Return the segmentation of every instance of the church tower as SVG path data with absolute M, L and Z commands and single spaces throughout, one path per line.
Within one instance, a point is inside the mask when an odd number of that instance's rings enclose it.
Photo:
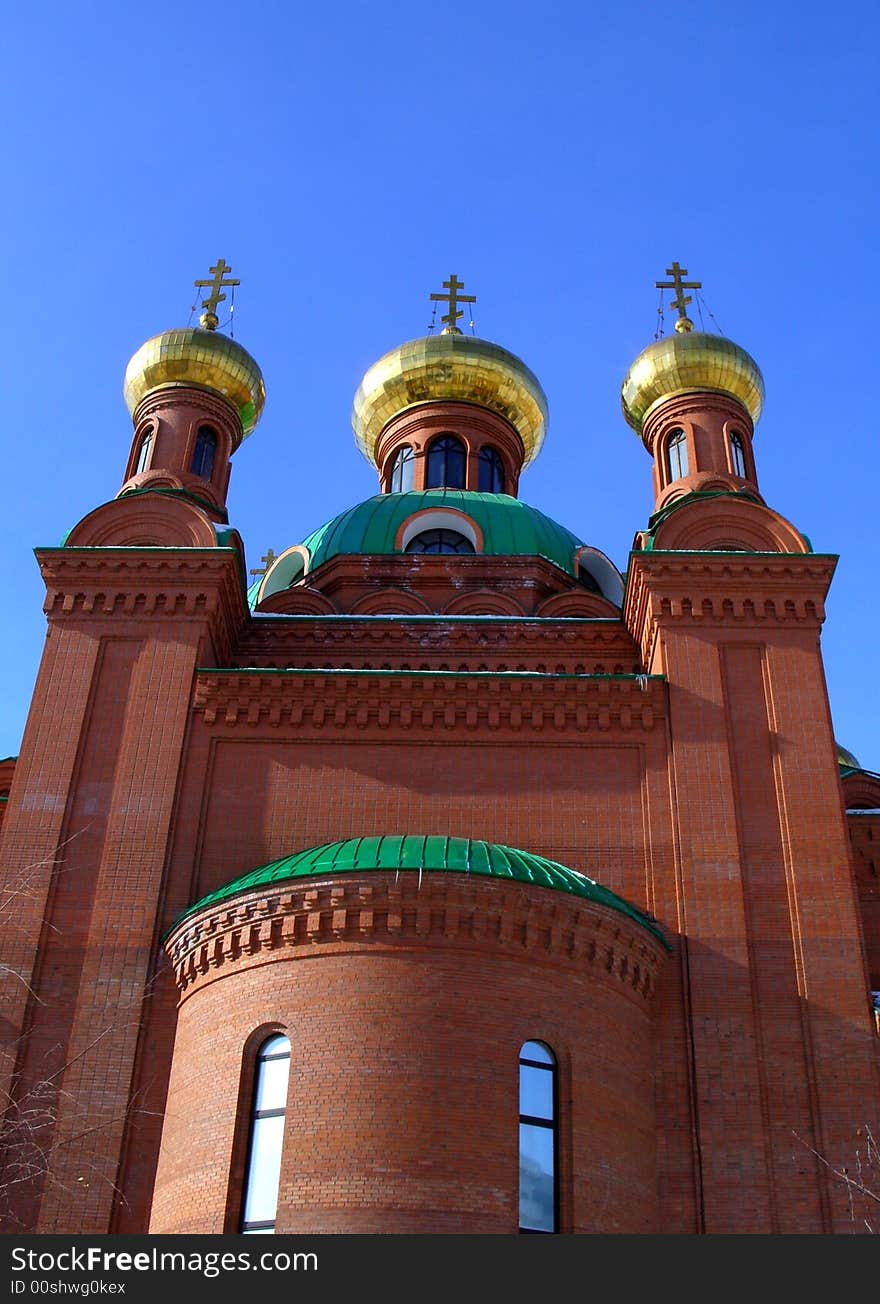
M 763 380 L 754 359 L 728 338 L 696 331 L 686 313 L 686 269 L 670 267 L 678 318 L 673 336 L 651 343 L 633 362 L 622 385 L 623 412 L 654 459 L 655 514 L 635 541 L 627 579 L 625 621 L 641 647 L 646 672 L 663 676 L 668 693 L 669 779 L 675 810 L 671 841 L 653 871 L 665 897 L 661 917 L 675 915 L 681 938 L 682 1011 L 694 1092 L 689 1123 L 701 1158 L 697 1192 L 705 1232 L 852 1230 L 846 1186 L 815 1166 L 813 1155 L 853 1154 L 855 1125 L 871 1116 L 877 1101 L 877 1044 L 872 1028 L 865 955 L 820 647 L 825 598 L 837 558 L 814 554 L 806 537 L 762 500 L 752 442 L 763 399 Z

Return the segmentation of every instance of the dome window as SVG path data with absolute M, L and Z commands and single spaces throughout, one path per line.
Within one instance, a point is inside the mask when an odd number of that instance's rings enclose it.
M 557 1111 L 556 1060 L 551 1050 L 541 1042 L 528 1041 L 521 1047 L 519 1063 L 519 1227 L 520 1233 L 555 1233 L 558 1227 L 557 1148 Z
M 746 478 L 746 471 L 743 440 L 740 434 L 736 431 L 732 431 L 729 438 L 730 446 L 732 467 L 734 474 L 742 478 Z
M 412 554 L 475 554 L 474 544 L 459 532 L 447 529 L 434 529 L 421 532 L 414 536 L 406 546 L 405 552 Z
M 503 462 L 500 455 L 496 449 L 488 445 L 484 445 L 479 451 L 478 476 L 478 492 L 497 493 L 503 493 L 505 489 L 505 479 Z
M 667 464 L 670 482 L 688 475 L 688 461 L 686 435 L 683 429 L 677 429 L 672 432 L 667 443 Z
M 426 488 L 443 488 L 464 489 L 466 473 L 466 451 L 462 442 L 450 435 L 441 435 L 432 441 L 428 450 Z
M 139 474 L 146 469 L 149 461 L 154 434 L 153 429 L 149 429 L 143 436 L 140 443 L 135 471 L 134 474 Z
M 211 478 L 217 446 L 217 438 L 215 433 L 209 426 L 202 426 L 198 429 L 191 469 L 193 473 L 207 480 Z
M 241 1234 L 265 1234 L 274 1232 L 277 1207 L 291 1051 L 290 1041 L 284 1035 L 273 1035 L 263 1042 L 257 1056 L 255 1084 L 241 1222 Z
M 395 453 L 391 468 L 389 483 L 389 492 L 394 493 L 407 492 L 413 490 L 414 476 L 414 449 L 409 445 L 403 445 Z

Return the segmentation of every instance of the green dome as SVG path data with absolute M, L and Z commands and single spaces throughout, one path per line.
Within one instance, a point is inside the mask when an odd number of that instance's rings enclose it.
M 348 554 L 393 554 L 400 526 L 417 512 L 432 508 L 458 510 L 473 520 L 483 534 L 483 555 L 541 555 L 571 575 L 575 575 L 575 553 L 584 543 L 577 536 L 536 509 L 508 495 L 445 489 L 377 495 L 349 509 L 310 534 L 302 543 L 310 555 L 309 569 L 313 570 L 333 556 Z
M 254 889 L 290 880 L 372 871 L 468 873 L 479 876 L 510 880 L 571 894 L 627 915 L 667 945 L 660 930 L 653 918 L 586 876 L 539 855 L 496 844 L 458 837 L 388 835 L 348 839 L 309 848 L 254 870 L 202 898 L 179 917 L 178 921 Z
M 837 760 L 840 768 L 857 770 L 861 768 L 859 763 L 854 754 L 840 744 L 836 743 Z

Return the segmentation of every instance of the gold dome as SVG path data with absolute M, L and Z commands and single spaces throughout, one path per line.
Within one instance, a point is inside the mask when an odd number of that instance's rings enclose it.
M 519 434 L 524 448 L 524 467 L 535 459 L 545 437 L 548 411 L 546 398 L 537 379 L 521 360 L 500 346 L 476 337 L 453 332 L 411 340 L 386 354 L 368 369 L 354 397 L 352 425 L 358 446 L 370 462 L 375 460 L 375 450 L 381 433 L 388 421 L 409 407 L 437 400 L 456 400 L 480 405 L 504 416 Z
M 631 365 L 622 386 L 621 398 L 624 415 L 631 427 L 640 433 L 648 415 L 665 399 L 688 392 L 705 391 L 726 393 L 735 398 L 746 410 L 755 424 L 760 416 L 764 395 L 763 379 L 757 364 L 746 351 L 725 337 L 693 331 L 687 331 L 663 338 L 644 349 Z
M 244 438 L 255 428 L 265 402 L 265 388 L 261 371 L 252 357 L 231 338 L 211 330 L 185 328 L 166 331 L 150 339 L 137 350 L 127 366 L 123 388 L 125 401 L 131 414 L 146 395 L 164 386 L 175 385 L 195 386 L 220 395 L 233 404 L 241 419 Z

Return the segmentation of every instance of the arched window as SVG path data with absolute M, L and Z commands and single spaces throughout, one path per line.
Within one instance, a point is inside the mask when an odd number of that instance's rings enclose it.
M 485 445 L 480 449 L 478 463 L 478 488 L 479 492 L 498 493 L 503 493 L 505 487 L 504 466 L 500 455 L 495 448 Z
M 414 449 L 408 445 L 403 445 L 396 452 L 392 463 L 389 492 L 395 493 L 411 491 L 413 487 L 414 465 Z
M 254 1093 L 240 1230 L 242 1234 L 274 1234 L 281 1161 L 291 1050 L 288 1037 L 274 1034 L 261 1045 L 257 1056 Z
M 149 429 L 142 437 L 139 448 L 137 462 L 134 473 L 139 474 L 146 469 L 149 459 L 152 442 L 154 437 L 154 433 L 153 429 Z
M 686 436 L 684 430 L 678 429 L 673 431 L 667 443 L 667 462 L 670 482 L 688 475 L 688 462 Z
M 519 1066 L 519 1231 L 526 1233 L 555 1233 L 558 1229 L 556 1060 L 551 1050 L 541 1042 L 528 1041 L 521 1047 Z
M 405 549 L 406 553 L 455 554 L 472 554 L 476 552 L 472 542 L 463 535 L 455 531 L 446 529 L 434 529 L 417 534 L 407 545 Z
M 465 485 L 466 469 L 466 453 L 464 445 L 452 435 L 441 435 L 432 441 L 428 451 L 426 488 L 446 487 L 463 489 Z
M 739 477 L 746 478 L 746 472 L 743 440 L 737 431 L 730 432 L 730 444 L 732 465 L 734 473 Z
M 201 426 L 198 431 L 195 446 L 191 469 L 193 473 L 205 479 L 211 479 L 217 443 L 217 436 L 209 426 Z

